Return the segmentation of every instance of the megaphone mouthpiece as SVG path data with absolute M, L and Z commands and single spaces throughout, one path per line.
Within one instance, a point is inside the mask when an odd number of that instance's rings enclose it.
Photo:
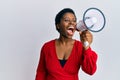
M 87 29 L 84 24 L 82 20 L 78 22 L 76 27 L 78 31 L 83 31 Z

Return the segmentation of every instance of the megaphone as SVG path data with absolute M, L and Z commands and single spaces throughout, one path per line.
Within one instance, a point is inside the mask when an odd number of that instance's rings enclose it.
M 85 30 L 89 30 L 93 32 L 98 32 L 102 30 L 105 26 L 106 21 L 105 17 L 103 13 L 100 9 L 96 8 L 89 8 L 84 12 L 83 16 L 83 20 L 79 21 L 76 26 L 77 30 L 84 31 Z

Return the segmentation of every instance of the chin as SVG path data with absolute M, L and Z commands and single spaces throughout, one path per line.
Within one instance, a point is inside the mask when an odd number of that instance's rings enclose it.
M 70 39 L 74 38 L 73 37 L 73 35 L 67 37 Z

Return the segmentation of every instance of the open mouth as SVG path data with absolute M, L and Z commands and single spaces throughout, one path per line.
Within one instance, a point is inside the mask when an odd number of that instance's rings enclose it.
M 73 35 L 75 30 L 74 26 L 69 26 L 67 30 L 67 32 L 69 35 Z

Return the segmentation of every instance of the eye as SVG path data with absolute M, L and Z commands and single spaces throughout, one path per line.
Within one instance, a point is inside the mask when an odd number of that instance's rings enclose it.
M 70 22 L 70 20 L 68 19 L 64 19 L 65 22 Z
M 76 22 L 76 20 L 73 20 L 73 22 Z
M 66 22 L 74 22 L 75 24 L 76 20 L 77 19 L 70 19 L 72 20 L 65 18 L 67 19 L 62 19 Z

